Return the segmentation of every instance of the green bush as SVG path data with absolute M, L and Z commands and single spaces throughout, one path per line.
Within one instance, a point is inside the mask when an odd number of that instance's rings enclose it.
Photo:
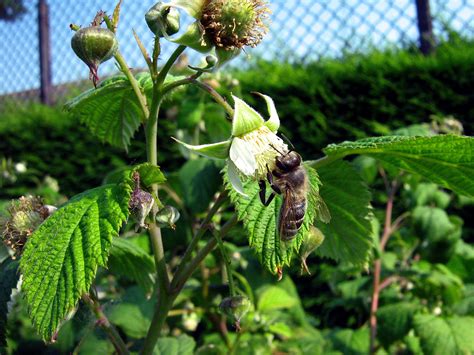
M 375 52 L 365 55 L 352 55 L 340 60 L 326 60 L 305 65 L 261 61 L 250 69 L 233 71 L 232 75 L 240 81 L 240 87 L 232 89 L 234 93 L 240 90 L 246 100 L 250 102 L 261 112 L 265 112 L 264 101 L 249 94 L 256 90 L 274 98 L 282 123 L 284 133 L 304 156 L 312 156 L 328 143 L 390 133 L 393 129 L 416 123 L 429 121 L 431 115 L 443 116 L 452 115 L 463 123 L 467 134 L 472 134 L 474 130 L 474 48 L 468 42 L 441 46 L 435 55 L 426 57 L 408 51 L 384 52 Z M 123 151 L 96 142 L 85 127 L 59 108 L 50 108 L 39 105 L 31 105 L 16 111 L 0 115 L 0 149 L 2 156 L 17 161 L 26 161 L 39 178 L 47 174 L 59 180 L 62 193 L 69 196 L 100 184 L 99 176 L 103 177 L 113 169 L 125 164 L 143 160 L 145 153 L 144 144 L 135 143 L 130 147 L 128 155 Z M 168 112 L 162 121 L 164 129 L 160 132 L 160 162 L 169 171 L 178 169 L 183 162 L 176 146 L 169 139 L 182 124 L 183 116 L 189 110 L 179 94 L 166 102 L 162 112 Z M 22 193 L 16 190 L 3 189 L 2 198 Z M 31 177 L 16 182 L 31 185 L 35 182 Z M 216 137 L 216 142 L 224 137 Z M 213 124 L 206 121 L 206 126 Z
M 313 155 L 328 143 L 376 135 L 387 134 L 393 129 L 416 123 L 429 121 L 431 115 L 443 116 L 452 115 L 463 123 L 467 134 L 472 134 L 474 126 L 474 48 L 469 42 L 440 46 L 433 56 L 425 57 L 420 54 L 403 51 L 374 52 L 367 55 L 352 55 L 340 60 L 324 60 L 320 62 L 307 64 L 283 64 L 262 61 L 250 70 L 235 73 L 240 82 L 245 99 L 252 102 L 262 111 L 264 103 L 248 94 L 253 91 L 262 92 L 274 98 L 282 123 L 284 132 L 302 153 Z

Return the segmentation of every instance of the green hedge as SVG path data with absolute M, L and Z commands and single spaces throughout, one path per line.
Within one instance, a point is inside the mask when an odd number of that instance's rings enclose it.
M 260 62 L 250 70 L 233 72 L 240 83 L 244 97 L 263 113 L 265 109 L 263 101 L 251 95 L 251 91 L 258 91 L 274 97 L 282 122 L 282 130 L 306 158 L 315 158 L 325 144 L 372 135 L 386 134 L 392 129 L 418 122 L 427 122 L 432 114 L 441 116 L 452 115 L 462 121 L 468 134 L 472 134 L 474 129 L 474 46 L 465 43 L 440 47 L 435 55 L 427 57 L 405 51 L 376 53 L 349 56 L 341 60 L 327 60 L 306 65 L 293 65 L 275 62 Z M 95 141 L 86 128 L 58 108 L 51 108 L 33 105 L 0 116 L 0 157 L 9 157 L 16 161 L 26 161 L 31 169 L 36 170 L 38 176 L 48 174 L 59 180 L 61 192 L 69 196 L 99 184 L 104 176 L 113 169 L 126 163 L 134 163 L 145 159 L 145 149 L 143 143 L 134 143 L 128 156 L 123 152 Z M 169 171 L 179 167 L 183 161 L 169 137 L 175 134 L 176 120 L 169 114 L 169 118 L 160 120 L 160 164 Z M 173 106 L 183 104 L 178 96 L 174 102 L 166 102 L 162 112 Z M 32 179 L 18 183 L 34 184 Z M 0 198 L 9 194 L 4 188 Z
M 237 73 L 244 93 L 258 91 L 274 97 L 287 136 L 295 143 L 298 150 L 313 157 L 320 149 L 329 143 L 368 136 L 386 134 L 392 129 L 419 122 L 428 122 L 431 115 L 445 116 L 452 115 L 463 123 L 467 134 L 472 134 L 474 130 L 474 45 L 467 43 L 440 46 L 435 55 L 428 57 L 406 51 L 390 52 L 375 52 L 368 55 L 354 55 L 341 60 L 328 60 L 306 65 L 296 65 L 261 62 L 254 68 L 246 72 Z M 257 98 L 250 95 L 246 98 L 264 111 L 264 104 Z

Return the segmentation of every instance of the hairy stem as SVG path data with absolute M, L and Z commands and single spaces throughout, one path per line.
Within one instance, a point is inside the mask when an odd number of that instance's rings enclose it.
M 84 294 L 82 297 L 83 301 L 88 305 L 94 314 L 97 319 L 96 324 L 102 328 L 106 333 L 110 340 L 114 346 L 118 354 L 129 354 L 128 350 L 120 335 L 116 329 L 110 322 L 102 310 L 100 305 L 98 301 L 89 294 Z
M 165 79 L 171 68 L 180 55 L 181 55 L 186 48 L 186 46 L 180 44 L 172 54 L 160 71 L 157 78 L 156 83 L 156 84 L 160 85 L 164 83 Z
M 124 58 L 118 50 L 114 57 L 118 63 L 122 72 L 126 75 L 139 102 L 140 106 L 145 118 L 149 117 L 149 112 L 145 96 L 142 92 L 137 81 L 133 75 Z

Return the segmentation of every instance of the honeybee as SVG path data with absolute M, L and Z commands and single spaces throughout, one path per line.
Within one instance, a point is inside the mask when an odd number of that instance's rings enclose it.
M 270 196 L 266 200 L 266 180 L 259 181 L 260 190 L 259 195 L 260 199 L 264 206 L 268 206 L 277 194 L 283 195 L 283 202 L 279 212 L 278 229 L 281 240 L 286 241 L 291 241 L 297 234 L 303 223 L 307 208 L 308 192 L 310 188 L 307 173 L 303 165 L 301 156 L 296 151 L 290 151 L 287 153 L 276 157 L 275 166 L 275 170 L 267 172 L 267 179 L 273 191 Z M 319 206 L 316 206 L 320 213 L 320 218 L 327 223 L 330 219 L 328 210 L 322 199 L 318 198 Z

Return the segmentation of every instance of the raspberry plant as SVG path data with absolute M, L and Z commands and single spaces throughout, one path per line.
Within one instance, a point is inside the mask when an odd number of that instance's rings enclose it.
M 472 138 L 453 134 L 425 136 L 388 136 L 330 145 L 323 150 L 323 157 L 305 160 L 304 167 L 308 175 L 307 208 L 302 226 L 293 240 L 284 243 L 280 238 L 277 226 L 282 197 L 278 196 L 266 207 L 260 202 L 258 182 L 274 164 L 279 152 L 286 152 L 290 149 L 277 134 L 280 123 L 272 98 L 262 95 L 268 106 L 268 120 L 236 96 L 231 100 L 218 93 L 205 77 L 239 54 L 245 45 L 256 46 L 266 32 L 267 8 L 264 2 L 245 0 L 243 8 L 239 1 L 204 0 L 188 1 L 175 0 L 168 3 L 157 3 L 146 15 L 147 24 L 156 36 L 150 53 L 134 32 L 135 37 L 148 70 L 137 74 L 131 71 L 120 51 L 114 34 L 119 24 L 120 1 L 111 17 L 100 11 L 89 28 L 74 26 L 73 49 L 90 69 L 94 87 L 68 102 L 65 109 L 79 117 L 97 139 L 127 151 L 137 130 L 143 129 L 146 137 L 147 161 L 109 175 L 106 184 L 75 196 L 44 220 L 28 237 L 19 261 L 10 260 L 2 264 L 1 326 L 3 343 L 7 303 L 21 273 L 22 279 L 21 289 L 29 308 L 29 314 L 38 333 L 47 341 L 54 341 L 64 321 L 73 316 L 80 300 L 92 310 L 99 326 L 105 330 L 117 353 L 127 353 L 131 350 L 103 310 L 96 292 L 94 282 L 99 267 L 109 267 L 111 271 L 130 277 L 156 301 L 151 322 L 140 345 L 141 354 L 150 354 L 172 344 L 180 349 L 192 348 L 187 337 L 160 338 L 168 316 L 185 285 L 206 257 L 217 247 L 223 259 L 229 290 L 220 307 L 238 326 L 252 306 L 252 298 L 246 280 L 235 273 L 224 239 L 240 224 L 263 269 L 281 279 L 285 271 L 298 256 L 307 271 L 306 257 L 312 252 L 345 264 L 367 267 L 374 262 L 376 275 L 380 276 L 380 256 L 391 233 L 390 219 L 379 243 L 374 222 L 370 191 L 361 176 L 345 158 L 354 155 L 370 157 L 391 171 L 401 171 L 418 176 L 465 196 L 474 196 L 474 142 Z M 171 198 L 182 201 L 166 180 L 172 175 L 158 167 L 157 133 L 160 128 L 160 106 L 165 98 L 185 86 L 196 87 L 215 101 L 229 120 L 229 139 L 220 142 L 220 137 L 205 145 L 185 136 L 169 144 L 181 144 L 188 152 L 226 161 L 222 171 L 224 184 L 209 206 L 196 207 L 188 227 L 193 233 L 183 253 L 171 259 L 163 244 L 162 229 L 180 227 L 180 209 L 166 204 Z M 189 66 L 190 75 L 176 76 L 169 73 L 179 57 L 187 49 L 213 54 L 205 57 L 202 67 Z M 133 233 L 131 226 L 148 232 L 153 258 L 123 235 Z M 99 82 L 98 65 L 113 56 L 121 70 L 120 75 Z M 375 342 L 379 281 L 375 282 L 370 323 L 372 331 L 371 341 Z M 281 297 L 277 288 L 270 289 L 258 306 L 260 310 L 272 308 L 271 299 Z M 442 325 L 473 324 L 472 318 L 436 319 Z M 179 11 L 185 11 L 196 20 L 179 33 L 180 18 Z M 206 105 L 201 102 L 191 110 L 198 115 L 194 126 L 198 125 L 206 114 Z M 161 45 L 178 45 L 172 55 L 165 60 L 161 55 Z M 456 351 L 474 350 L 471 345 L 459 343 Z M 386 214 L 390 218 L 394 194 L 390 194 Z M 415 321 L 417 326 L 432 319 L 421 315 Z M 191 180 L 187 189 L 203 189 Z M 420 330 L 421 339 L 430 337 Z M 205 167 L 208 160 L 196 161 Z

